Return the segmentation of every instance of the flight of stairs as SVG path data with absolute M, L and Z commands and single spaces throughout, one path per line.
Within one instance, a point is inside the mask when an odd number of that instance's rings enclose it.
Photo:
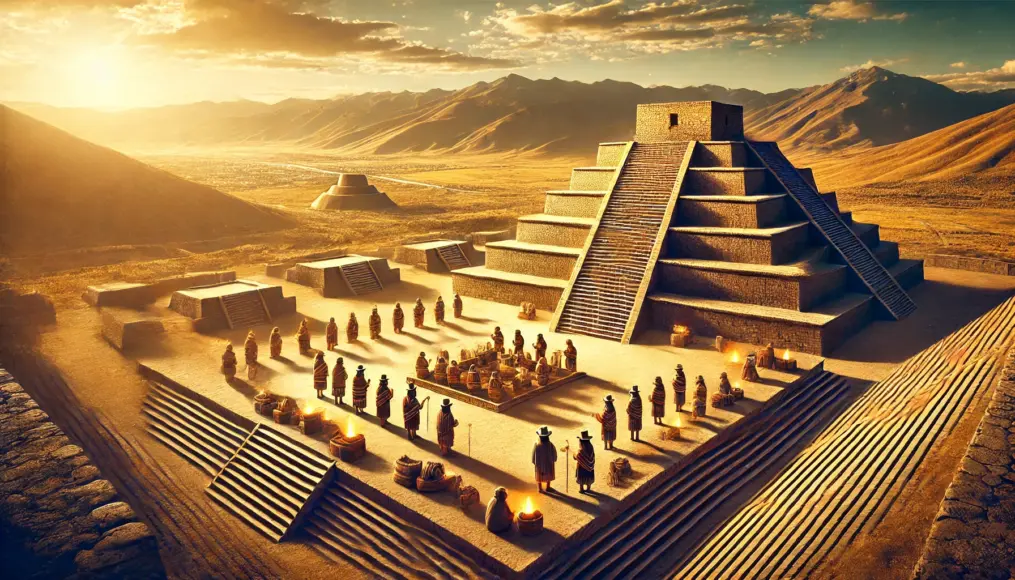
M 618 341 L 622 339 L 633 310 L 643 278 L 651 271 L 652 250 L 663 224 L 668 204 L 679 184 L 675 184 L 688 143 L 635 143 L 630 153 L 604 210 L 587 251 L 579 263 L 577 276 L 569 291 L 565 292 L 562 310 L 554 330 L 558 332 L 583 334 Z
M 148 381 L 149 390 L 143 401 L 142 410 L 147 419 L 147 430 L 150 435 L 201 469 L 210 476 L 216 475 L 246 438 L 248 432 L 197 401 L 168 387 Z
M 383 286 L 368 263 L 364 261 L 340 267 L 342 272 L 349 285 L 350 289 L 354 295 L 362 295 L 382 290 Z
M 899 365 L 888 377 L 873 385 L 822 431 L 806 449 L 744 507 L 714 531 L 712 536 L 688 558 L 677 578 L 794 578 L 811 576 L 828 558 L 877 532 L 877 526 L 902 494 L 932 447 L 938 446 L 976 404 L 976 399 L 987 395 L 1009 349 L 1015 347 L 1015 297 Z
M 302 447 L 285 436 L 262 424 L 257 424 L 252 432 L 212 481 L 206 491 L 215 501 L 276 543 L 289 533 L 311 496 L 318 487 L 329 483 L 334 462 Z
M 328 558 L 354 565 L 367 576 L 392 579 L 429 578 L 453 579 L 466 578 L 493 578 L 467 556 L 432 533 L 412 524 L 366 496 L 346 486 L 332 484 L 321 497 L 306 520 L 303 531 L 312 546 Z
M 257 290 L 235 294 L 231 294 L 221 297 L 220 301 L 228 322 L 230 329 L 251 327 L 270 322 L 270 316 L 258 291 Z
M 896 320 L 912 314 L 916 307 L 905 291 L 853 231 L 819 196 L 815 189 L 807 182 L 784 156 L 774 142 L 748 142 L 749 146 L 809 216 L 811 223 L 817 227 L 862 280 L 876 298 Z
M 681 555 L 672 548 L 693 538 L 699 522 L 723 507 L 723 502 L 781 458 L 828 416 L 850 387 L 845 378 L 828 372 L 821 372 L 797 386 L 780 401 L 751 421 L 752 425 L 738 435 L 717 445 L 695 460 L 693 468 L 678 471 L 631 507 L 615 516 L 608 524 L 555 558 L 552 564 L 537 577 L 545 579 L 594 578 L 662 578 Z
M 470 267 L 471 264 L 463 252 L 458 244 L 448 244 L 437 247 L 437 251 L 441 259 L 450 271 L 456 270 L 462 268 Z

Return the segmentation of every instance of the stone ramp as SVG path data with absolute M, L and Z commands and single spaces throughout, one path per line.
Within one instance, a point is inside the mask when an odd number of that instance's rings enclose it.
M 859 534 L 873 531 L 897 498 L 933 444 L 953 429 L 963 415 L 984 394 L 1000 369 L 1004 354 L 1015 342 L 1015 297 L 905 362 L 882 381 L 874 385 L 816 439 L 797 459 L 694 553 L 676 575 L 681 578 L 803 577 L 815 571 L 828 556 L 849 546 Z
M 820 423 L 850 386 L 845 379 L 832 373 L 823 372 L 798 385 L 777 404 L 763 412 L 750 429 L 712 448 L 641 499 L 631 508 L 619 514 L 608 524 L 554 559 L 552 564 L 538 577 L 548 579 L 583 578 L 625 578 L 660 577 L 660 569 L 668 569 L 677 557 L 672 548 L 693 537 L 699 522 L 713 511 L 722 508 L 724 502 L 788 452 Z
M 667 210 L 673 211 L 672 198 L 679 189 L 678 179 L 682 163 L 689 147 L 687 142 L 672 143 L 635 143 L 608 198 L 585 252 L 579 260 L 573 280 L 562 299 L 563 303 L 553 326 L 556 332 L 583 334 L 622 342 L 628 328 L 646 276 L 650 276 L 655 265 L 653 251 L 661 231 L 667 227 Z
M 785 157 L 774 142 L 758 142 L 752 141 L 747 144 L 782 185 L 817 228 L 850 266 L 876 298 L 895 319 L 905 318 L 915 310 L 916 305 L 898 283 L 877 259 L 871 251 L 844 222 L 837 212 L 833 211 L 811 184 L 807 182 Z
M 494 578 L 472 560 L 435 535 L 412 524 L 360 493 L 348 487 L 335 484 L 329 487 L 314 508 L 303 529 L 313 547 L 328 558 L 350 563 L 369 576 L 393 579 L 433 579 Z

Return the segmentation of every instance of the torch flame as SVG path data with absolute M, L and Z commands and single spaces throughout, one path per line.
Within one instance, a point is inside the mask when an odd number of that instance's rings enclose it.
M 682 325 L 677 325 L 675 329 L 678 334 L 685 334 L 687 331 L 687 327 L 686 327 Z
M 740 386 L 741 386 L 739 381 L 738 381 L 734 383 L 734 387 L 736 388 L 740 388 Z
M 346 433 L 346 437 L 348 438 L 354 436 L 355 434 L 354 424 L 351 418 L 350 418 L 348 422 L 348 427 Z
M 731 357 L 731 362 L 735 363 L 739 363 L 740 359 L 738 351 L 734 350 Z
M 788 349 L 787 348 L 784 352 L 783 356 L 783 360 L 790 360 L 790 350 Z
M 676 426 L 678 429 L 681 428 L 681 418 L 679 414 L 676 417 Z
M 523 509 L 522 508 L 521 513 L 526 514 L 532 514 L 534 511 L 534 507 L 531 498 L 531 496 L 527 496 Z
M 303 413 L 305 415 L 311 414 L 314 412 L 314 408 L 310 405 L 308 405 L 304 408 Z

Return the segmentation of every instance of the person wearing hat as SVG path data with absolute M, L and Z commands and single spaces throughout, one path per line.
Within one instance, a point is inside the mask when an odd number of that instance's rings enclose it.
M 445 456 L 449 455 L 454 444 L 454 430 L 459 424 L 451 412 L 451 399 L 445 398 L 442 403 L 441 409 L 437 417 L 437 429 L 438 443 L 441 450 L 441 454 Z
M 636 384 L 630 392 L 631 398 L 627 407 L 628 425 L 632 441 L 640 441 L 640 432 L 642 428 L 643 405 L 639 390 Z
M 657 376 L 654 383 L 654 388 L 650 398 L 652 405 L 652 414 L 655 424 L 662 425 L 662 420 L 665 415 L 664 404 L 665 406 L 665 387 L 662 378 Z
M 388 384 L 388 379 L 386 375 L 382 375 L 376 394 L 376 415 L 381 421 L 381 426 L 385 427 L 390 416 L 390 402 L 393 398 L 393 393 Z
M 682 365 L 678 364 L 675 373 L 675 377 L 672 382 L 672 386 L 674 393 L 676 409 L 677 412 L 681 412 L 682 408 L 686 401 L 686 377 Z
M 356 342 L 358 339 L 358 332 L 359 328 L 358 323 L 354 312 L 353 314 L 351 311 L 346 331 L 347 335 L 347 341 L 350 343 Z
M 313 385 L 319 399 L 324 398 L 323 392 L 327 389 L 328 367 L 325 360 L 323 351 L 318 351 L 315 359 L 313 371 Z
M 336 362 L 335 366 L 332 371 L 332 396 L 334 397 L 336 405 L 342 404 L 346 389 L 346 382 L 348 378 L 348 374 L 344 366 L 344 359 L 340 356 Z
M 333 316 L 331 317 L 326 327 L 326 346 L 327 350 L 331 350 L 337 346 L 338 342 L 338 327 Z
M 353 406 L 357 415 L 366 407 L 367 393 L 370 381 L 365 378 L 365 369 L 362 365 L 358 365 L 355 376 L 352 383 Z
M 408 439 L 412 440 L 416 438 L 416 434 L 419 428 L 421 407 L 420 403 L 416 397 L 416 386 L 412 379 L 407 379 L 408 386 L 406 395 L 403 400 L 403 423 L 408 435 Z
M 595 467 L 595 453 L 591 442 L 592 438 L 587 430 L 582 432 L 578 439 L 580 445 L 578 453 L 573 456 L 577 464 L 576 471 L 576 481 L 579 486 L 580 494 L 590 490 L 595 480 L 594 465 Z
M 593 416 L 601 425 L 601 433 L 604 443 L 604 449 L 613 449 L 613 444 L 616 438 L 617 418 L 614 402 L 612 395 L 607 395 L 604 399 L 604 410 L 602 414 L 593 414 Z
M 543 425 L 537 432 L 539 439 L 534 445 L 532 455 L 532 460 L 535 470 L 535 477 L 540 494 L 543 492 L 543 484 L 546 483 L 546 492 L 552 491 L 551 483 L 555 478 L 555 465 L 557 458 L 557 451 L 555 446 L 551 442 L 549 438 L 552 433 L 547 426 Z

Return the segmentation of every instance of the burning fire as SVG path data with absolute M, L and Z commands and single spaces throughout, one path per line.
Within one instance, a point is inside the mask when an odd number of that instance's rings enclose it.
M 678 334 L 686 334 L 688 330 L 686 326 L 681 325 L 677 325 L 675 328 L 675 332 Z
M 355 434 L 354 424 L 351 418 L 350 418 L 348 422 L 348 427 L 345 434 L 346 438 L 350 438 L 354 436 Z
M 531 498 L 531 496 L 527 496 L 524 506 L 520 512 L 527 515 L 532 514 L 535 510 Z
M 740 382 L 738 381 L 734 383 L 734 387 L 736 388 L 740 388 L 741 386 Z
M 788 349 L 787 348 L 784 352 L 783 356 L 783 360 L 790 360 L 790 350 Z
M 676 426 L 678 429 L 681 428 L 682 424 L 681 420 L 681 416 L 678 414 L 676 417 Z
M 304 415 L 308 415 L 313 414 L 315 410 L 312 406 L 309 405 L 304 408 L 303 413 Z
M 731 358 L 731 362 L 736 363 L 740 362 L 740 359 L 739 352 L 735 350 L 732 353 Z

